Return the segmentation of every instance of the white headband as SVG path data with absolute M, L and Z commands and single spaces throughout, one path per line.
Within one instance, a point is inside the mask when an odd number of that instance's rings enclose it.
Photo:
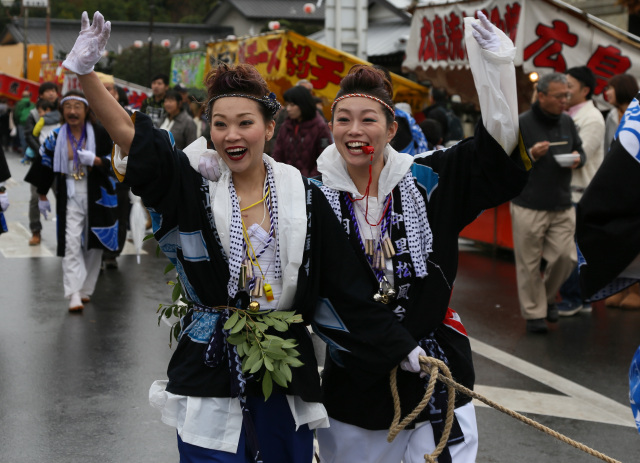
M 88 101 L 84 98 L 79 96 L 71 95 L 66 97 L 65 97 L 60 101 L 60 105 L 64 104 L 66 101 L 71 100 L 75 100 L 83 102 L 86 106 L 90 106 L 89 105 Z

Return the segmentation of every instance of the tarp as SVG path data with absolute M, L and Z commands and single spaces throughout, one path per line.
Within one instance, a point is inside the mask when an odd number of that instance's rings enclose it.
M 255 66 L 268 83 L 270 88 L 282 103 L 282 94 L 302 79 L 308 79 L 313 85 L 313 93 L 323 99 L 326 117 L 330 118 L 330 106 L 339 88 L 340 81 L 354 64 L 371 64 L 352 55 L 321 44 L 291 31 L 283 31 L 209 43 L 207 47 L 207 66 L 205 72 L 209 71 L 213 63 L 219 60 L 229 63 L 249 63 Z M 429 89 L 410 80 L 392 73 L 392 81 L 394 89 L 394 102 L 408 102 L 414 111 L 419 111 L 424 105 Z
M 522 66 L 525 73 L 535 71 L 541 74 L 553 72 L 564 72 L 571 67 L 586 65 L 593 71 L 597 79 L 596 95 L 601 94 L 609 78 L 620 73 L 629 73 L 640 79 L 640 46 L 612 27 L 561 2 L 550 0 L 488 0 L 470 3 L 466 2 L 449 3 L 442 5 L 419 7 L 414 13 L 403 68 L 410 70 L 423 69 L 460 68 L 468 66 L 463 39 L 463 17 L 475 15 L 475 10 L 482 10 L 493 23 L 511 37 L 517 48 L 515 66 Z
M 187 88 L 198 88 L 205 89 L 204 79 L 204 75 L 206 56 L 205 52 L 193 52 L 173 55 L 171 62 L 171 86 L 179 84 Z

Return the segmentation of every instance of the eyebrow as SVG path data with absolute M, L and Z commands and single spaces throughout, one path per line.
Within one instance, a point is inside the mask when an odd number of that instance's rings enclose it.
M 363 110 L 358 112 L 372 112 L 377 114 L 379 113 L 375 110 L 377 109 L 370 108 L 366 108 Z M 344 108 L 338 108 L 336 111 L 336 113 L 340 112 L 344 112 L 351 113 L 352 111 L 348 109 Z
M 236 115 L 228 116 L 224 114 L 220 113 L 215 113 L 211 116 L 214 117 L 220 117 L 224 118 L 233 117 L 239 118 L 247 116 L 253 116 L 257 117 L 257 115 L 253 113 L 249 112 L 247 112 L 245 113 L 238 114 Z

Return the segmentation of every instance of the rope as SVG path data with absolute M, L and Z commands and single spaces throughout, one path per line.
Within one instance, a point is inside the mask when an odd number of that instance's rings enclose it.
M 391 443 L 399 432 L 403 429 L 419 415 L 428 403 L 434 390 L 436 378 L 448 386 L 448 404 L 445 428 L 436 449 L 430 454 L 423 455 L 426 463 L 435 463 L 437 458 L 445 447 L 448 440 L 453 421 L 455 401 L 455 389 L 493 408 L 554 437 L 563 442 L 604 461 L 611 463 L 622 463 L 599 452 L 581 443 L 571 439 L 537 422 L 503 406 L 455 382 L 446 364 L 440 360 L 430 357 L 420 356 L 421 370 L 430 375 L 428 386 L 423 398 L 416 408 L 400 422 L 400 401 L 397 386 L 397 367 L 392 370 L 390 377 L 390 382 L 394 405 L 394 416 L 387 440 Z

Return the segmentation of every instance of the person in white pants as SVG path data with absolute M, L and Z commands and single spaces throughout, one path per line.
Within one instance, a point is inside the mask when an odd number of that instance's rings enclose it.
M 104 129 L 90 120 L 88 102 L 80 91 L 70 91 L 60 100 L 60 108 L 65 122 L 61 127 L 51 132 L 40 148 L 43 169 L 38 180 L 39 208 L 45 219 L 51 208 L 46 195 L 55 177 L 58 176 L 58 191 L 56 212 L 58 217 L 58 255 L 63 257 L 63 280 L 65 297 L 69 299 L 69 312 L 80 312 L 93 294 L 99 274 L 103 249 L 116 250 L 118 246 L 117 198 L 115 192 L 114 180 L 109 178 L 111 140 Z

